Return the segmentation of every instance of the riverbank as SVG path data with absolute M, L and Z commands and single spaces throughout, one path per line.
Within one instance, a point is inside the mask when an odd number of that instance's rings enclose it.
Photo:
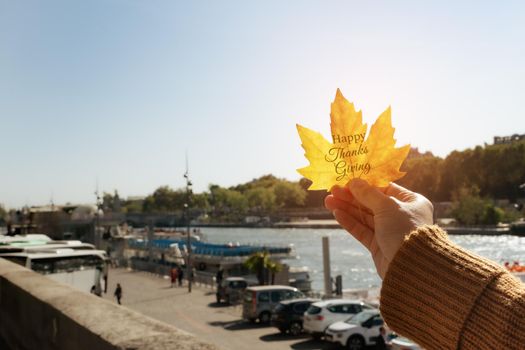
M 259 223 L 255 224 L 243 223 L 198 223 L 191 226 L 204 228 L 208 227 L 217 228 L 316 228 L 337 229 L 341 227 L 336 220 L 305 220 L 303 221 L 277 222 L 275 223 Z
M 302 221 L 281 222 L 260 224 L 234 223 L 203 223 L 192 225 L 192 227 L 208 228 L 263 228 L 288 229 L 292 228 L 303 229 L 340 229 L 341 227 L 336 220 L 306 220 Z M 486 235 L 490 236 L 505 235 L 525 236 L 525 225 L 521 223 L 514 224 L 510 224 L 494 226 L 442 226 L 450 235 Z

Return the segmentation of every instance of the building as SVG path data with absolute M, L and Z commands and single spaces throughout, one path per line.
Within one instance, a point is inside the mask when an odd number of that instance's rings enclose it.
M 522 135 L 516 134 L 514 134 L 510 136 L 502 136 L 504 137 L 499 136 L 495 136 L 494 139 L 494 143 L 495 145 L 500 144 L 509 144 L 514 142 L 518 142 L 524 140 L 525 140 L 525 134 L 520 134 Z

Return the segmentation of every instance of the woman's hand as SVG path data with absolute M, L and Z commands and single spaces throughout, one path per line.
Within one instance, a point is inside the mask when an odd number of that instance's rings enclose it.
M 388 268 L 389 264 L 404 241 L 404 237 L 417 227 L 433 223 L 433 207 L 429 200 L 417 193 L 412 192 L 392 182 L 388 187 L 379 189 L 371 186 L 365 181 L 360 179 L 353 179 L 346 188 L 336 187 L 332 188 L 332 194 L 326 197 L 325 202 L 326 209 L 331 210 L 336 220 L 369 250 L 373 258 L 378 273 L 382 279 Z

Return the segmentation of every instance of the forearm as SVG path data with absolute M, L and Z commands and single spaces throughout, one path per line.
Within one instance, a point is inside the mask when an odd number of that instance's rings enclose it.
M 394 330 L 412 339 L 428 349 L 496 349 L 514 349 L 523 348 L 525 343 L 525 290 L 523 285 L 495 263 L 467 251 L 453 244 L 442 230 L 435 226 L 425 226 L 410 234 L 390 264 L 384 280 L 381 295 L 381 311 L 388 325 Z

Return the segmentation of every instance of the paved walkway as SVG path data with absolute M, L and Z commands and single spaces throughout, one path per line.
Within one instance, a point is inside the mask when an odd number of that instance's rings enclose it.
M 108 293 L 103 297 L 117 302 L 113 295 L 117 283 L 121 284 L 123 291 L 122 305 L 161 321 L 168 323 L 193 334 L 202 339 L 215 344 L 225 349 L 240 350 L 297 349 L 314 350 L 318 349 L 333 350 L 339 348 L 333 344 L 312 340 L 306 335 L 295 337 L 280 334 L 276 328 L 247 323 L 241 320 L 241 306 L 224 306 L 215 304 L 215 294 L 212 289 L 199 286 L 194 286 L 192 293 L 188 293 L 186 286 L 182 288 L 171 288 L 169 279 L 165 279 L 145 272 L 129 271 L 125 269 L 112 269 L 110 272 Z

